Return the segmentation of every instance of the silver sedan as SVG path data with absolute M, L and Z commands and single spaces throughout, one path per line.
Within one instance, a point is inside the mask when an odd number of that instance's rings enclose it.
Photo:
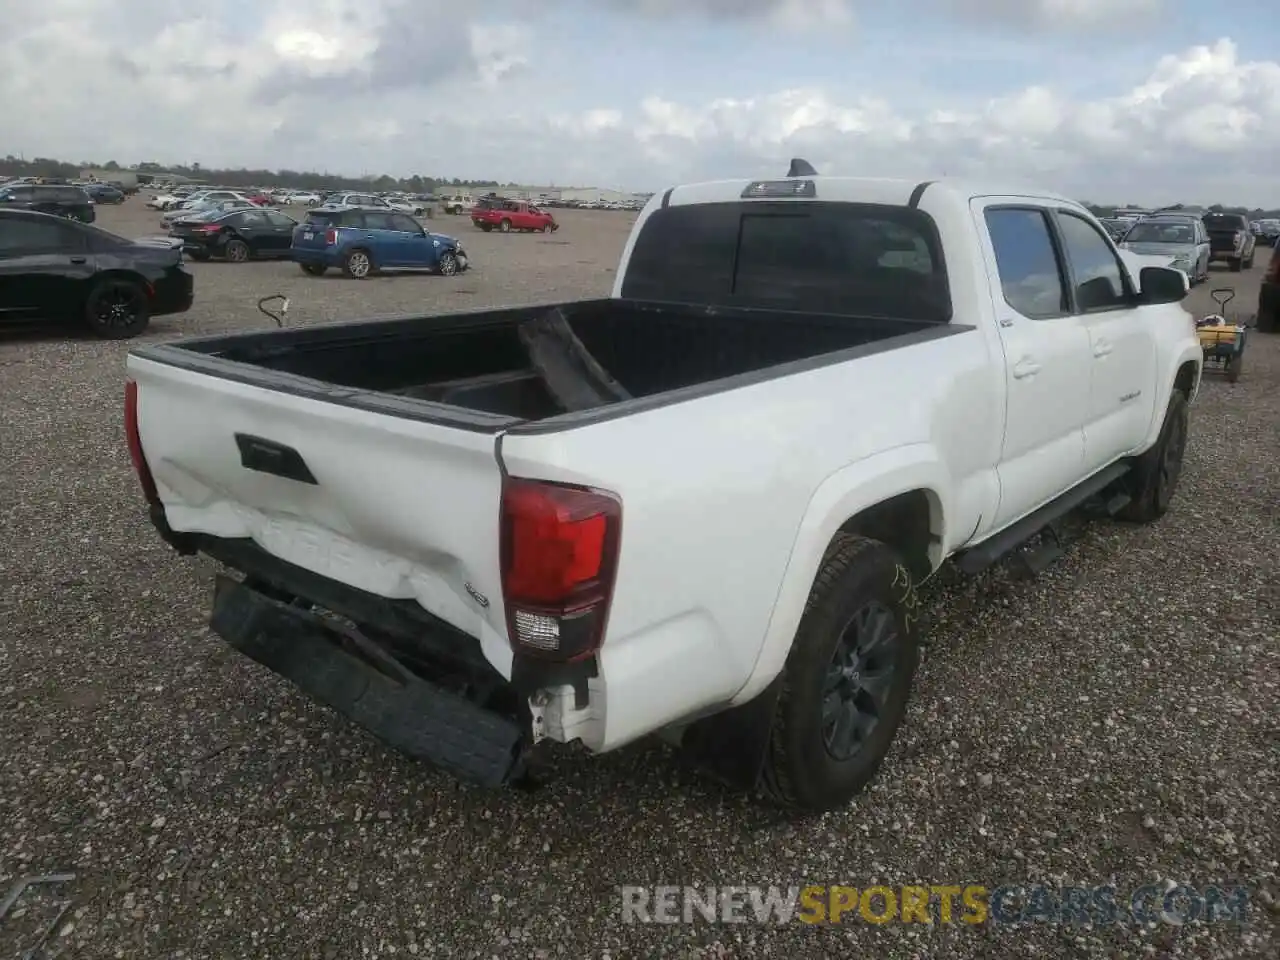
M 1120 248 L 1145 256 L 1168 256 L 1171 261 L 1170 266 L 1184 271 L 1191 286 L 1208 279 L 1211 250 L 1208 235 L 1202 223 L 1196 218 L 1187 216 L 1173 217 L 1146 217 L 1133 225 L 1120 241 Z

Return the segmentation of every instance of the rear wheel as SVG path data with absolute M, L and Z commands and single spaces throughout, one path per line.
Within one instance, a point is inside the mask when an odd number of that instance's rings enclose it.
M 300 266 L 303 272 L 311 276 L 320 276 L 324 275 L 327 269 L 326 265 L 322 264 L 306 263 L 302 263 Z
M 123 278 L 107 278 L 97 284 L 90 293 L 85 306 L 85 319 L 92 333 L 104 339 L 127 339 L 136 336 L 145 330 L 149 322 L 149 305 L 144 290 L 139 283 Z
M 843 806 L 872 779 L 881 764 L 904 717 L 918 657 L 916 598 L 913 580 L 896 552 L 883 543 L 854 535 L 840 535 L 829 550 L 814 583 L 784 671 L 762 779 L 762 789 L 769 798 L 782 805 L 815 813 Z
M 205 250 L 191 250 L 186 254 L 191 257 L 191 259 L 202 262 L 210 260 L 210 254 Z
M 250 258 L 250 249 L 246 243 L 238 239 L 234 238 L 228 241 L 224 249 L 225 258 L 230 262 L 240 263 L 245 262 Z
M 373 271 L 373 263 L 370 253 L 363 249 L 354 249 L 348 253 L 343 263 L 343 271 L 348 278 L 364 279 Z
M 512 226 L 511 221 L 505 219 L 500 222 L 499 227 L 500 232 L 507 233 L 511 232 Z
M 491 224 L 480 224 L 481 228 L 483 232 L 491 232 L 493 228 Z

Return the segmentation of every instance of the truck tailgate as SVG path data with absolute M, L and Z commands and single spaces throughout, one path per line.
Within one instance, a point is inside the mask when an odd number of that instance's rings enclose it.
M 310 571 L 386 598 L 416 600 L 429 612 L 477 638 L 491 664 L 509 670 L 510 654 L 502 618 L 498 536 L 501 477 L 494 433 L 395 417 L 251 385 L 130 355 L 127 370 L 137 384 L 139 438 L 172 529 L 228 538 L 250 538 L 272 555 Z

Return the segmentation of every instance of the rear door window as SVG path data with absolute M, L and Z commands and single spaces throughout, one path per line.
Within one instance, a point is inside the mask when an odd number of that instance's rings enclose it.
M 1036 208 L 990 208 L 984 216 L 996 261 L 996 266 L 1003 296 L 1007 304 L 1019 313 L 1030 319 L 1048 319 L 1069 314 L 1069 304 L 1062 266 L 1058 258 L 1046 212 Z

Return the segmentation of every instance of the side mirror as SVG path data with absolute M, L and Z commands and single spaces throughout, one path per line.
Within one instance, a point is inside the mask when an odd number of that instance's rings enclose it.
M 1150 266 L 1141 269 L 1139 278 L 1140 290 L 1140 301 L 1145 304 L 1160 304 L 1181 302 L 1189 292 L 1186 276 L 1182 271 L 1173 268 Z

